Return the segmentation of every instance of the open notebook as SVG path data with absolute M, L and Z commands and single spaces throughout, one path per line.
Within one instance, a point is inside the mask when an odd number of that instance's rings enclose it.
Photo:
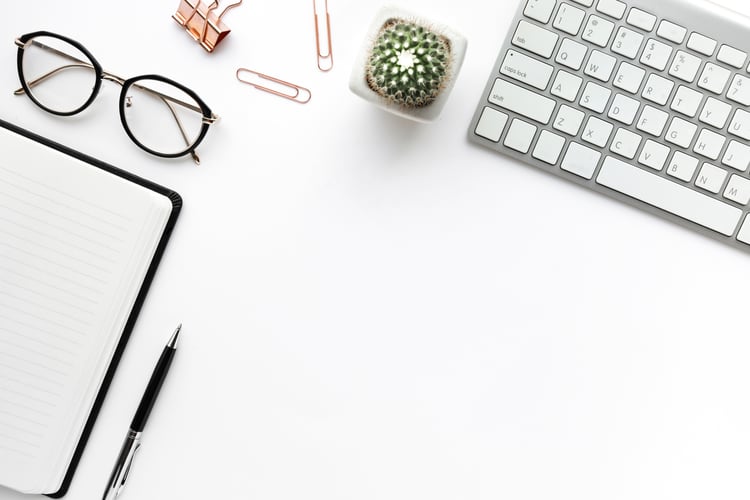
M 66 491 L 99 407 L 158 262 L 181 207 L 181 198 L 175 193 L 0 121 L 0 485 L 24 492 L 62 496 Z

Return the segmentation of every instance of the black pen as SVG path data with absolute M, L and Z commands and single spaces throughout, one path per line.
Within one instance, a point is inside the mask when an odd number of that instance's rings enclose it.
M 140 446 L 141 438 L 144 427 L 154 405 L 175 353 L 177 341 L 182 325 L 179 325 L 165 347 L 156 365 L 133 419 L 113 469 L 103 497 L 104 500 L 113 500 L 119 495 L 128 477 L 134 457 Z

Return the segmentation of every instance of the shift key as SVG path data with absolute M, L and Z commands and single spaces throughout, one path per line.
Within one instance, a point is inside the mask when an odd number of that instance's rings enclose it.
M 526 89 L 501 79 L 496 79 L 489 97 L 489 101 L 493 104 L 531 119 L 543 124 L 548 125 L 556 104 L 554 100 L 542 96 L 535 92 Z
M 539 27 L 526 21 L 521 20 L 513 36 L 512 44 L 545 58 L 550 58 L 553 52 L 559 38 L 557 34 L 548 30 Z

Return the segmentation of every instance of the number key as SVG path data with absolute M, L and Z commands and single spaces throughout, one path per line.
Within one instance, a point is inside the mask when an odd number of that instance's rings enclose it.
M 620 27 L 612 45 L 612 51 L 620 55 L 633 59 L 636 57 L 640 48 L 644 37 L 640 34 L 634 31 L 624 27 Z
M 739 74 L 734 77 L 726 98 L 746 106 L 750 105 L 750 79 Z
M 707 63 L 698 82 L 699 87 L 710 91 L 716 94 L 722 94 L 725 87 L 731 75 L 730 71 L 712 63 Z
M 692 83 L 696 76 L 701 64 L 701 59 L 685 52 L 680 50 L 678 51 L 669 71 L 670 75 L 678 78 L 688 83 Z
M 672 48 L 669 46 L 663 43 L 653 39 L 649 39 L 640 60 L 641 63 L 662 72 L 666 67 L 672 52 Z
M 579 31 L 586 13 L 582 10 L 565 3 L 562 3 L 555 18 L 553 26 L 558 29 L 572 35 L 577 35 Z
M 614 23 L 599 17 L 595 15 L 591 15 L 584 30 L 582 37 L 585 40 L 602 47 L 606 47 L 614 29 Z

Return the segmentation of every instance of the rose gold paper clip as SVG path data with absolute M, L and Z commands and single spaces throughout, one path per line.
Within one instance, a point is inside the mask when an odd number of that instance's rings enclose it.
M 325 10 L 326 46 L 323 50 L 321 47 L 318 10 L 317 9 L 316 0 L 313 1 L 315 28 L 317 59 L 318 68 L 322 71 L 330 71 L 333 66 L 332 43 L 330 17 L 328 9 L 327 0 L 325 0 Z
M 245 68 L 239 68 L 236 72 L 236 78 L 241 82 L 252 86 L 258 89 L 293 101 L 302 104 L 309 102 L 311 98 L 311 93 L 309 89 L 297 85 L 286 81 Z M 255 83 L 241 76 L 245 72 L 256 77 L 261 80 L 269 81 L 277 85 L 279 90 Z
M 210 54 L 215 48 L 231 31 L 222 21 L 223 16 L 231 9 L 242 4 L 242 0 L 229 5 L 218 15 L 214 12 L 219 6 L 219 1 L 215 0 L 207 5 L 200 0 L 181 0 L 177 11 L 172 17 Z

